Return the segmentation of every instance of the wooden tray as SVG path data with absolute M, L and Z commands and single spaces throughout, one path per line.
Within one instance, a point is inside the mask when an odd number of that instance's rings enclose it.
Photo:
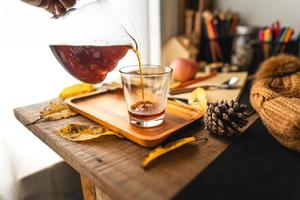
M 155 127 L 147 128 L 141 128 L 130 124 L 127 108 L 124 98 L 122 89 L 117 89 L 103 93 L 103 91 L 99 91 L 89 94 L 66 99 L 65 101 L 72 109 L 93 121 L 94 121 L 111 130 L 122 135 L 132 141 L 146 147 L 152 147 L 157 145 L 173 133 L 178 130 L 203 116 L 203 113 L 187 105 L 170 101 L 167 102 L 165 117 L 164 121 L 162 124 Z

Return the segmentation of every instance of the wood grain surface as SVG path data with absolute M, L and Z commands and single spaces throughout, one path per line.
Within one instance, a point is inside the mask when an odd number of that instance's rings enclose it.
M 84 200 L 96 200 L 97 198 L 96 193 L 96 189 L 94 185 L 89 179 L 82 175 L 81 175 L 80 179 L 81 179 L 82 192 L 83 194 Z
M 102 137 L 91 141 L 83 142 L 74 142 L 68 141 L 61 137 L 53 131 L 61 128 L 70 123 L 78 122 L 95 124 L 93 122 L 81 116 L 76 116 L 71 118 L 62 120 L 46 122 L 40 122 L 26 127 L 50 147 L 67 162 L 83 176 L 93 183 L 99 189 L 113 199 L 153 199 L 157 200 L 164 199 L 169 199 L 173 197 L 210 164 L 211 164 L 218 155 L 228 147 L 230 140 L 218 138 L 210 135 L 204 130 L 199 120 L 179 131 L 167 140 L 171 140 L 182 137 L 193 135 L 197 135 L 208 138 L 207 143 L 193 144 L 189 144 L 168 154 L 163 156 L 152 163 L 147 170 L 141 168 L 142 161 L 150 150 L 142 147 L 126 139 L 122 139 L 112 136 Z M 16 118 L 23 124 L 28 124 L 33 121 L 39 116 L 39 112 L 44 103 L 29 106 L 18 108 L 14 110 Z M 249 125 L 257 119 L 257 115 L 252 115 L 250 121 Z
M 169 136 L 178 130 L 203 116 L 205 111 L 199 111 L 185 104 L 172 101 L 168 101 L 166 106 L 165 115 L 163 123 L 157 126 L 149 128 L 143 128 L 135 126 L 129 123 L 129 117 L 122 89 L 116 89 L 116 90 L 104 92 L 94 93 L 67 99 L 64 101 L 74 110 L 80 114 L 129 139 L 145 147 L 153 147 L 158 145 Z

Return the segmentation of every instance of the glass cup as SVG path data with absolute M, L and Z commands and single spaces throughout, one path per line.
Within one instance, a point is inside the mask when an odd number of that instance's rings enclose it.
M 171 76 L 172 70 L 170 67 L 166 67 L 153 65 L 143 65 L 142 73 L 140 75 L 139 66 L 132 66 L 124 67 L 120 69 L 122 83 L 123 87 L 124 95 L 128 110 L 130 123 L 142 127 L 151 127 L 156 126 L 162 123 L 164 119 L 165 110 L 169 88 L 169 83 Z

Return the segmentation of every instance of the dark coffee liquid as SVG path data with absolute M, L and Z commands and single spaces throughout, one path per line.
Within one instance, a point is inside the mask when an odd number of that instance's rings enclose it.
M 161 111 L 160 108 L 160 106 L 149 101 L 141 101 L 131 106 L 129 113 L 130 116 L 136 119 L 146 120 L 150 120 L 155 119 L 163 115 L 165 111 L 166 110 Z
M 102 82 L 106 77 L 107 73 L 113 70 L 117 65 L 119 60 L 123 58 L 126 54 L 128 50 L 132 48 L 132 47 L 128 45 L 104 46 L 80 46 L 58 45 L 51 45 L 50 47 L 53 53 L 58 60 L 64 67 L 69 73 L 81 81 L 94 84 Z

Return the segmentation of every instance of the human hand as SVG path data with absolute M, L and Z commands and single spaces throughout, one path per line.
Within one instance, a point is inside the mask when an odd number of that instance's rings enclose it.
M 58 16 L 64 14 L 68 9 L 73 7 L 76 3 L 76 0 L 21 0 L 24 2 L 31 5 L 43 8 L 54 15 L 54 16 Z

